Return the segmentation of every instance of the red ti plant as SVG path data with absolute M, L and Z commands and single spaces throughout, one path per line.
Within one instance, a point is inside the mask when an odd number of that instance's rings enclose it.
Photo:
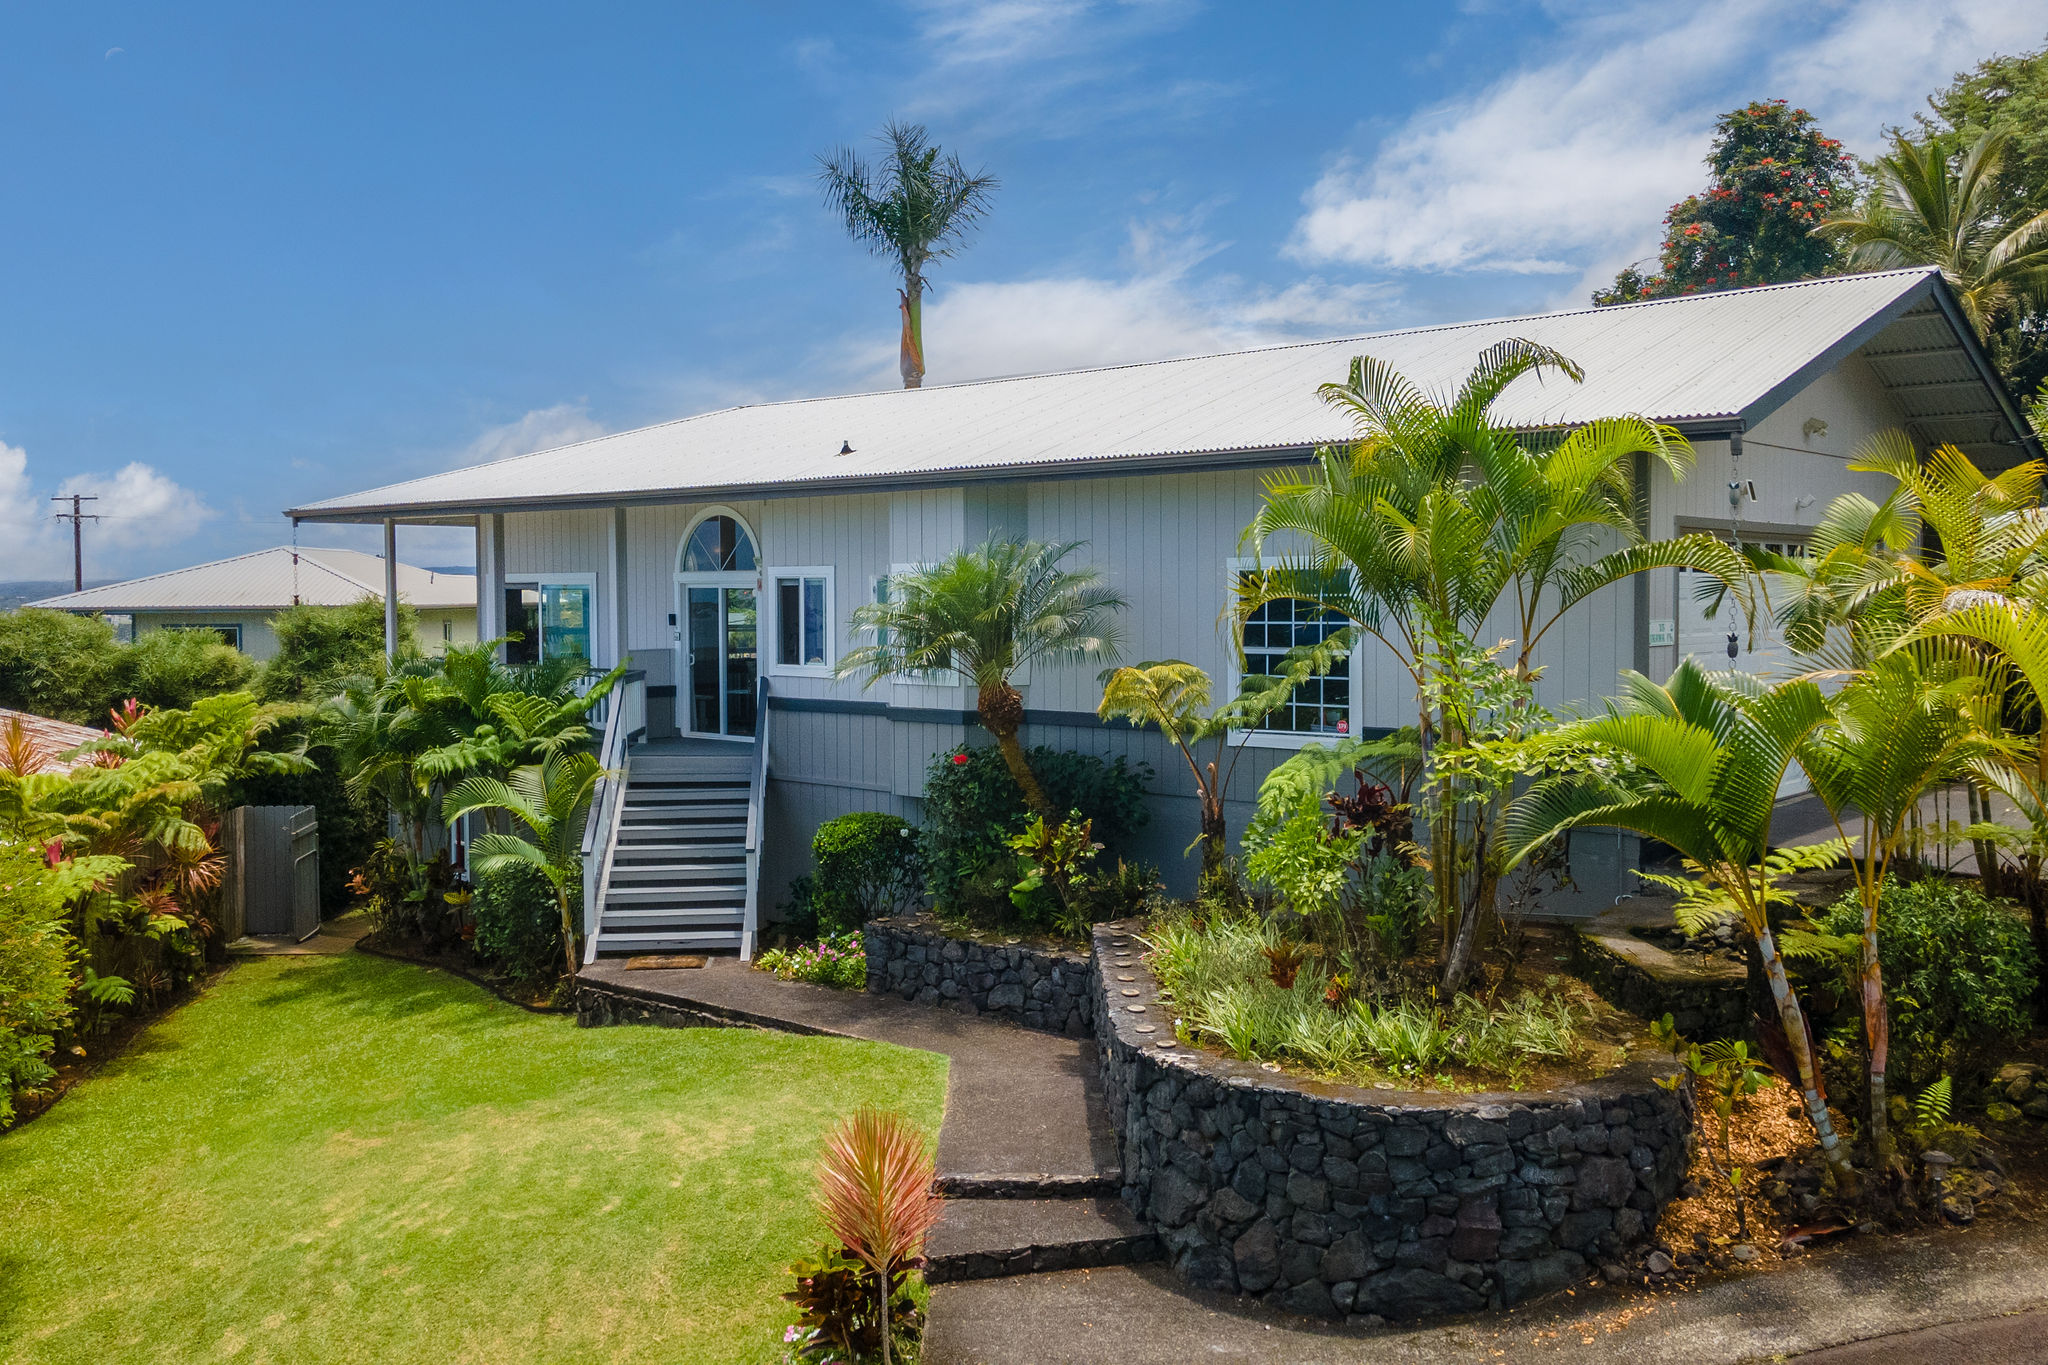
M 818 1174 L 818 1203 L 829 1228 L 851 1254 L 875 1272 L 879 1279 L 882 1358 L 885 1365 L 890 1361 L 889 1289 L 894 1273 L 921 1258 L 926 1236 L 942 1215 L 943 1202 L 934 1191 L 935 1165 L 922 1132 L 901 1115 L 864 1106 L 829 1135 Z

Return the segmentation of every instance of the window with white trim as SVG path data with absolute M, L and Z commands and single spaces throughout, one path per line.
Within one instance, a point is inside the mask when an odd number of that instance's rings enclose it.
M 1320 644 L 1343 629 L 1348 622 L 1343 615 L 1300 599 L 1282 599 L 1263 604 L 1245 617 L 1240 628 L 1241 669 L 1233 680 L 1240 692 L 1247 677 L 1280 675 L 1287 654 L 1297 647 Z M 1315 738 L 1335 738 L 1353 733 L 1357 681 L 1354 655 L 1337 657 L 1328 671 L 1307 677 L 1293 690 L 1287 701 L 1264 718 L 1253 730 L 1254 737 L 1271 736 L 1271 742 L 1295 742 Z M 1254 560 L 1231 560 L 1229 581 L 1234 592 L 1259 565 Z
M 767 574 L 773 614 L 771 668 L 774 672 L 829 676 L 836 661 L 833 574 L 831 567 L 792 567 L 770 569 Z
M 506 580 L 503 631 L 510 638 L 504 647 L 505 660 L 512 664 L 525 664 L 576 656 L 589 663 L 595 659 L 597 608 L 596 575 L 575 573 L 508 574 Z

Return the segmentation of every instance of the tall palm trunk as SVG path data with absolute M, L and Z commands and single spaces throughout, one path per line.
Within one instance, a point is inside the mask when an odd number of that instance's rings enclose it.
M 1049 800 L 1030 767 L 1018 735 L 1023 719 L 1023 702 L 1020 694 L 1006 682 L 999 681 L 979 688 L 977 700 L 977 713 L 982 725 L 995 739 L 1006 765 L 1024 796 L 1027 806 L 1050 826 L 1059 820 L 1060 814 L 1053 811 Z
M 558 890 L 558 907 L 561 920 L 567 975 L 573 980 L 577 974 L 579 964 L 575 949 L 576 930 L 566 882 Z
M 1838 1183 L 1845 1192 L 1854 1188 L 1855 1174 L 1848 1152 L 1836 1134 L 1820 1086 L 1808 1029 L 1800 1003 L 1791 989 L 1780 952 L 1766 921 L 1754 932 L 1768 985 L 1787 1045 L 1795 1065 L 1796 1079 L 1824 1158 L 1836 1174 Z
M 906 286 L 899 290 L 899 309 L 903 320 L 899 350 L 899 369 L 905 388 L 919 388 L 925 372 L 922 343 L 921 315 L 922 309 L 922 281 L 913 276 L 906 279 Z

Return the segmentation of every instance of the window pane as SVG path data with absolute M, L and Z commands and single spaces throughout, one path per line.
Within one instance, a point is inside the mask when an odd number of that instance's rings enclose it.
M 1283 670 L 1285 657 L 1291 648 L 1319 644 L 1344 627 L 1344 617 L 1305 601 L 1285 599 L 1264 604 L 1249 614 L 1244 623 L 1242 641 L 1246 675 L 1278 676 Z M 1303 679 L 1286 702 L 1260 723 L 1260 729 L 1291 733 L 1332 735 L 1348 733 L 1351 692 L 1348 660 L 1338 658 L 1330 671 Z
M 729 571 L 746 571 L 756 568 L 754 547 L 746 532 L 732 517 L 716 516 L 701 522 L 692 532 L 684 551 L 683 570 L 690 572 Z
M 544 584 L 541 589 L 541 653 L 546 659 L 579 658 L 587 661 L 591 658 L 590 637 L 591 629 L 589 605 L 591 588 L 578 585 Z
M 794 579 L 777 579 L 777 607 L 776 611 L 778 644 L 777 661 L 784 665 L 796 665 L 802 660 L 799 650 L 801 581 Z
M 512 664 L 534 664 L 540 661 L 540 601 L 538 588 L 514 586 L 506 588 L 504 630 L 508 639 L 504 648 L 506 661 Z
M 828 662 L 826 654 L 826 600 L 825 581 L 821 577 L 803 580 L 803 663 L 821 665 Z

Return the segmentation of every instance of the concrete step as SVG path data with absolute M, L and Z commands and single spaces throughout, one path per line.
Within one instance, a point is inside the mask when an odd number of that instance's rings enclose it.
M 938 1283 L 1153 1261 L 1162 1255 L 1158 1238 L 1116 1197 L 1060 1199 L 949 1199 L 943 1218 L 927 1239 L 927 1282 Z
M 700 930 L 657 931 L 638 930 L 627 932 L 599 930 L 597 949 L 599 955 L 694 950 L 740 950 L 743 934 L 739 928 L 726 929 L 707 928 Z

